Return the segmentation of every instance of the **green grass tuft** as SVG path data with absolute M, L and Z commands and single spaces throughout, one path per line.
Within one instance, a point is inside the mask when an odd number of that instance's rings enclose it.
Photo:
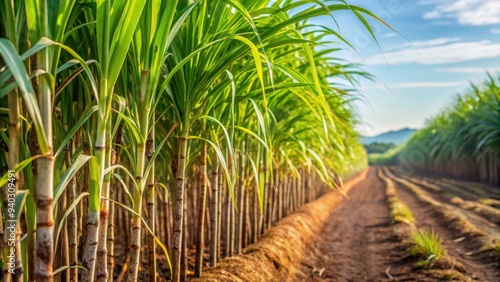
M 446 255 L 446 251 L 438 234 L 432 231 L 430 232 L 426 230 L 422 229 L 418 229 L 413 231 L 411 235 L 411 240 L 412 246 L 410 250 L 411 254 L 420 256 L 426 259 L 420 261 L 415 264 L 419 267 L 432 267 L 435 260 L 445 255 Z
M 399 201 L 396 201 L 392 203 L 390 217 L 392 222 L 395 223 L 397 222 L 410 224 L 413 222 L 414 218 L 413 214 L 409 207 L 405 204 Z
M 495 253 L 500 256 L 500 244 L 497 244 L 493 249 L 494 253 Z

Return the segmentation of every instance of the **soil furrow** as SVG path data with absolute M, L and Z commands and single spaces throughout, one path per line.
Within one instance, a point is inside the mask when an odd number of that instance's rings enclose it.
M 470 254 L 477 251 L 477 247 L 469 241 L 472 237 L 457 233 L 454 229 L 450 228 L 449 224 L 440 214 L 436 212 L 436 207 L 419 200 L 416 196 L 400 183 L 396 182 L 400 199 L 409 206 L 419 224 L 427 229 L 436 231 L 441 237 L 450 255 L 463 265 L 471 276 L 479 281 L 500 281 L 500 274 L 498 262 L 491 258 L 485 257 L 480 254 L 477 257 Z
M 499 192 L 493 189 L 493 187 L 489 187 L 488 189 L 484 188 L 484 184 L 471 182 L 460 183 L 459 181 L 442 177 L 439 178 L 435 177 L 425 177 L 421 175 L 408 175 L 401 173 L 396 169 L 392 169 L 391 171 L 401 176 L 404 175 L 437 187 L 442 191 L 444 191 L 468 201 L 477 201 L 477 204 L 484 208 L 488 208 L 492 210 L 499 210 L 500 206 L 494 206 L 499 203 L 498 198 Z M 491 204 L 484 204 L 489 203 Z
M 496 187 L 488 184 L 470 181 L 461 180 L 453 179 L 448 177 L 435 175 L 426 173 L 423 173 L 418 175 L 421 179 L 434 181 L 437 183 L 441 183 L 447 185 L 451 185 L 455 187 L 459 191 L 464 194 L 477 198 L 482 198 L 486 197 L 494 199 L 500 199 L 500 190 Z
M 397 176 L 414 184 L 425 189 L 429 194 L 433 198 L 462 216 L 466 218 L 477 227 L 485 231 L 493 237 L 500 241 L 500 229 L 499 225 L 500 221 L 500 210 L 472 201 L 461 198 L 448 190 L 443 186 L 437 184 L 438 188 L 443 188 L 440 193 L 433 189 L 435 184 L 428 184 L 426 180 L 421 180 L 413 176 L 409 176 L 398 174 Z

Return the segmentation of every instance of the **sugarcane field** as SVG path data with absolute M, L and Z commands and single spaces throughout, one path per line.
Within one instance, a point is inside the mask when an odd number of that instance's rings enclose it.
M 496 0 L 142 0 L 0 0 L 0 282 L 185 282 L 288 282 L 463 281 L 500 282 L 500 2 Z

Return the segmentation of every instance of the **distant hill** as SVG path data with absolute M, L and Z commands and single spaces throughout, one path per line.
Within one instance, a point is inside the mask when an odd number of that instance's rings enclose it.
M 368 137 L 362 136 L 362 140 L 361 140 L 363 144 L 369 144 L 374 142 L 385 143 L 393 143 L 397 145 L 398 145 L 405 142 L 410 138 L 413 133 L 417 131 L 416 129 L 404 128 L 403 129 L 394 131 L 391 131 L 377 135 L 372 137 Z

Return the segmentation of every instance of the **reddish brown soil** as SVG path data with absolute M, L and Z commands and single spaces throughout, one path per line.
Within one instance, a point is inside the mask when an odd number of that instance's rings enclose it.
M 447 250 L 449 255 L 464 266 L 469 277 L 477 281 L 500 281 L 500 270 L 498 262 L 493 259 L 489 259 L 484 257 L 475 257 L 470 255 L 471 252 L 478 251 L 471 248 L 467 237 L 460 236 L 450 229 L 441 217 L 437 216 L 431 207 L 417 200 L 413 194 L 397 183 L 399 198 L 410 207 L 419 225 L 429 230 L 433 230 L 438 233 L 443 240 L 443 243 Z
M 436 215 L 435 209 L 417 199 L 414 194 L 401 185 L 396 185 L 399 199 L 408 205 L 412 211 L 419 227 L 437 232 L 442 239 L 452 263 L 462 274 L 458 276 L 450 276 L 447 270 L 428 270 L 417 268 L 414 263 L 419 259 L 408 255 L 409 244 L 405 240 L 410 226 L 403 224 L 391 225 L 389 221 L 389 209 L 385 194 L 385 184 L 377 177 L 375 169 L 371 168 L 366 179 L 349 190 L 347 199 L 332 201 L 320 210 L 329 210 L 333 207 L 333 213 L 324 215 L 322 220 L 315 222 L 311 228 L 310 236 L 295 235 L 289 238 L 291 232 L 298 228 L 290 223 L 297 222 L 310 222 L 302 214 L 295 215 L 300 221 L 281 222 L 279 227 L 275 237 L 271 237 L 263 244 L 272 248 L 262 251 L 258 245 L 249 247 L 243 256 L 227 259 L 216 268 L 205 270 L 205 274 L 213 272 L 217 279 L 207 279 L 199 281 L 352 281 L 358 282 L 373 281 L 500 281 L 500 269 L 498 261 L 485 253 L 470 255 L 476 251 L 467 237 L 454 232 L 443 219 Z M 296 260 L 300 269 L 293 279 L 284 278 L 278 272 L 286 270 L 281 264 L 295 264 Z M 265 278 L 257 275 L 255 271 L 274 275 Z M 244 257 L 252 257 L 261 253 L 266 254 L 253 260 Z M 304 210 L 317 209 L 315 203 Z M 270 271 L 262 269 L 268 264 L 272 266 Z M 265 263 L 268 258 L 272 258 L 273 263 Z M 160 269 L 167 268 L 160 263 Z M 141 275 L 141 281 L 148 278 Z M 278 243 L 286 240 L 286 245 Z M 318 210 L 314 210 L 314 214 L 318 215 Z M 303 239 L 294 241 L 295 237 Z M 278 256 L 268 256 L 274 253 Z M 284 262 L 279 262 L 282 257 Z
M 499 240 L 500 240 L 500 218 L 498 214 L 499 213 L 498 209 L 476 202 L 480 199 L 477 197 L 472 197 L 467 194 L 464 188 L 449 185 L 444 185 L 429 178 L 423 178 L 419 176 L 405 176 L 400 174 L 396 175 L 419 186 L 428 192 L 431 197 L 446 205 L 450 209 L 465 216 L 472 224 L 488 233 L 491 236 Z M 453 201 L 455 197 L 460 197 L 461 199 L 470 201 L 478 208 L 470 210 L 462 208 L 458 203 L 454 203 Z M 440 193 L 426 189 L 425 185 L 419 185 L 419 183 L 429 184 L 438 186 L 442 192 Z M 453 187 L 453 191 L 449 189 Z M 441 178 L 445 180 L 449 179 Z
M 390 254 L 392 249 L 396 246 L 391 239 L 392 232 L 387 220 L 389 213 L 388 207 L 385 202 L 384 185 L 377 179 L 374 170 L 370 170 L 367 180 L 355 186 L 349 195 L 350 199 L 342 202 L 335 210 L 319 235 L 320 240 L 316 243 L 316 252 L 303 269 L 306 275 L 302 277 L 303 281 L 309 281 L 313 279 L 321 281 L 376 281 L 386 277 L 385 271 L 390 264 L 386 263 L 391 260 Z
M 445 281 L 443 271 L 418 269 L 414 266 L 417 258 L 409 257 L 407 252 L 408 246 L 398 234 L 396 226 L 391 226 L 389 222 L 389 210 L 385 195 L 385 188 L 383 182 L 376 176 L 375 169 L 371 169 L 366 180 L 354 187 L 349 193 L 349 197 L 338 205 L 318 236 L 314 244 L 316 250 L 311 250 L 307 258 L 302 264 L 301 272 L 294 281 Z M 445 225 L 429 213 L 429 209 L 418 201 L 413 195 L 404 188 L 398 187 L 399 197 L 410 207 L 421 226 L 438 232 L 442 238 L 450 256 L 465 267 L 465 274 L 470 280 L 481 281 L 500 281 L 498 264 L 475 260 L 465 255 L 468 251 L 454 242 L 455 236 Z
M 404 259 L 405 253 L 404 249 L 389 223 L 389 210 L 385 198 L 384 185 L 376 176 L 373 168 L 365 181 L 355 186 L 349 194 L 349 198 L 340 203 L 333 213 L 321 232 L 318 236 L 318 240 L 315 244 L 316 250 L 312 251 L 302 268 L 302 275 L 298 276 L 297 281 L 380 281 L 389 280 L 386 270 L 393 275 L 389 267 L 396 265 L 400 261 Z

